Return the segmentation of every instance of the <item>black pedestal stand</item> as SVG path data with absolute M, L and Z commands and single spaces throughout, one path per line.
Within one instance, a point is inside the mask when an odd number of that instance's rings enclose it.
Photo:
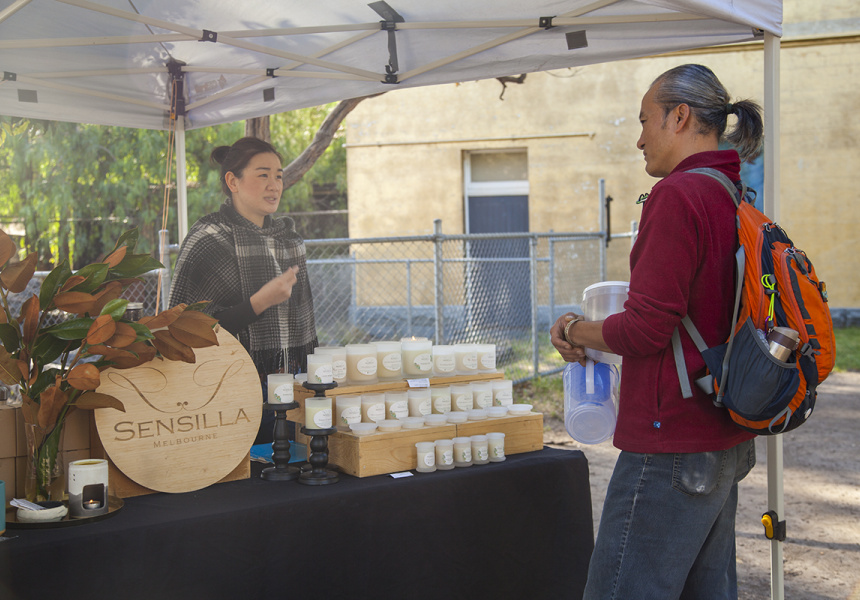
M 307 485 L 324 485 L 336 483 L 340 480 L 337 473 L 326 469 L 328 462 L 328 436 L 338 431 L 335 427 L 323 429 L 319 429 L 302 427 L 300 432 L 311 437 L 308 453 L 308 462 L 312 467 L 311 471 L 301 472 L 298 482 Z M 319 384 L 304 382 L 302 386 L 315 392 L 315 397 L 325 397 L 325 391 L 337 387 L 337 383 Z
M 271 481 L 288 481 L 297 479 L 301 472 L 300 467 L 288 465 L 291 458 L 286 415 L 287 411 L 299 408 L 299 402 L 292 402 L 288 403 L 264 403 L 264 410 L 271 410 L 275 412 L 275 421 L 273 429 L 273 452 L 272 459 L 275 466 L 264 469 L 261 474 L 261 478 Z

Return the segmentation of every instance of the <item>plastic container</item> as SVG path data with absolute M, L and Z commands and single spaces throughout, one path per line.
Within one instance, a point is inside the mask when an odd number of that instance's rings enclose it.
M 483 420 L 487 419 L 487 413 L 486 409 L 472 409 L 467 412 L 467 419 L 470 421 L 476 421 Z
M 605 363 L 597 363 L 588 359 L 584 367 L 578 363 L 568 363 L 563 374 L 564 392 L 564 408 L 565 428 L 574 440 L 586 444 L 598 444 L 610 438 L 614 432 L 616 421 L 616 404 L 618 393 L 619 372 L 616 365 Z
M 628 298 L 629 283 L 621 281 L 608 281 L 594 284 L 588 287 L 583 291 L 582 310 L 587 321 L 601 321 L 611 315 L 622 312 L 624 303 Z M 593 360 L 603 363 L 620 364 L 622 359 L 619 355 L 586 348 L 586 355 Z
M 379 432 L 393 432 L 400 431 L 402 427 L 401 421 L 397 419 L 385 419 L 383 420 L 377 421 L 376 425 Z
M 490 418 L 499 418 L 507 416 L 508 410 L 506 406 L 494 406 L 487 409 L 487 416 Z
M 355 435 L 360 436 L 368 435 L 376 433 L 377 427 L 377 423 L 368 423 L 361 422 L 357 423 L 351 423 L 349 427 Z
M 423 427 L 425 422 L 424 417 L 414 416 L 408 416 L 410 417 L 401 418 L 400 420 L 402 424 L 402 429 L 418 429 Z
M 507 407 L 508 411 L 508 415 L 513 416 L 521 416 L 530 413 L 533 407 L 531 404 L 512 404 Z
M 433 414 L 424 416 L 424 424 L 429 427 L 433 427 L 442 426 L 447 424 L 447 415 L 443 414 Z
M 447 422 L 450 424 L 458 424 L 465 423 L 468 419 L 468 413 L 461 411 L 452 411 L 447 414 Z

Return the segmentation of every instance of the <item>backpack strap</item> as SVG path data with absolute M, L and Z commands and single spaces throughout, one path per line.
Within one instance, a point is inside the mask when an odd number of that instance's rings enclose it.
M 728 192 L 735 204 L 736 208 L 740 206 L 740 202 L 746 197 L 748 188 L 741 180 L 741 189 L 722 172 L 712 168 L 697 168 L 686 171 L 686 172 L 706 175 L 718 181 Z

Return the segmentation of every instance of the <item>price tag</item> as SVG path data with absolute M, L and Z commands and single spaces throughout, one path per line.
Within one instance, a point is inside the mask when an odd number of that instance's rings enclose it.
M 408 386 L 411 388 L 429 388 L 430 386 L 429 378 L 423 378 L 421 379 L 407 379 Z

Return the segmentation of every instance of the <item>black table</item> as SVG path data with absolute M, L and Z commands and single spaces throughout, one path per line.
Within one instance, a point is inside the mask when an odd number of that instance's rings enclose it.
M 344 475 L 338 484 L 317 487 L 259 479 L 260 465 L 254 464 L 251 478 L 182 494 L 156 494 L 126 499 L 124 508 L 106 520 L 73 527 L 35 530 L 7 530 L 8 541 L 0 542 L 0 599 L 11 600 L 36 598 L 149 600 L 246 599 L 408 599 L 532 600 L 580 598 L 593 545 L 593 530 L 587 460 L 580 451 L 548 449 L 508 457 L 508 461 L 396 479 L 384 475 L 360 479 Z

